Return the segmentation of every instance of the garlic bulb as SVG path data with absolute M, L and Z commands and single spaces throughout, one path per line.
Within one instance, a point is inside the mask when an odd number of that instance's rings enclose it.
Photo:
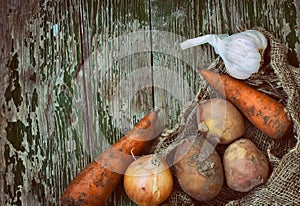
M 203 44 L 208 43 L 213 46 L 216 53 L 222 58 L 226 68 L 226 71 L 233 77 L 240 79 L 245 79 L 249 78 L 252 74 L 257 72 L 259 69 L 263 60 L 263 53 L 266 48 L 268 43 L 266 38 L 261 32 L 254 30 L 246 30 L 246 31 L 239 33 L 231 35 L 230 36 L 225 34 L 219 35 L 206 35 L 199 37 L 191 39 L 185 41 L 180 44 L 182 49 L 185 49 Z

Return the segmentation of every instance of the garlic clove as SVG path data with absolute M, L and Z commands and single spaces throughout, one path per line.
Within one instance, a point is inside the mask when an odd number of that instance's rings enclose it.
M 264 49 L 267 47 L 268 43 L 266 38 L 261 32 L 254 30 L 248 30 L 243 33 L 250 37 L 251 35 L 253 42 L 255 42 L 257 47 Z
M 236 70 L 236 72 L 246 73 L 250 74 L 255 73 L 259 70 L 260 66 L 261 58 L 260 54 L 251 52 L 246 52 L 241 49 L 239 50 L 233 50 L 227 49 L 222 51 L 220 54 L 223 60 L 227 70 L 230 74 L 232 70 Z M 248 55 L 243 56 L 239 54 L 244 52 Z
M 265 49 L 267 46 L 267 40 L 264 35 L 260 32 L 255 30 L 248 30 L 243 32 L 235 34 L 234 34 L 230 36 L 226 39 L 227 42 L 231 42 L 238 43 L 239 45 L 239 41 L 242 45 L 246 43 L 246 47 L 244 48 L 248 48 L 252 50 L 252 51 L 256 51 L 258 49 Z
M 216 53 L 220 55 L 224 62 L 227 72 L 232 76 L 239 79 L 245 79 L 249 78 L 252 74 L 258 72 L 259 69 L 263 60 L 263 53 L 266 48 L 268 43 L 266 38 L 261 32 L 254 30 L 248 30 L 246 31 L 229 36 L 225 34 L 223 35 L 206 35 L 192 39 L 187 40 L 181 43 L 182 49 L 185 49 L 203 44 L 208 43 L 213 46 Z
M 227 67 L 226 69 L 227 73 L 231 76 L 237 79 L 246 79 L 250 77 L 251 75 L 251 73 L 243 72 L 245 71 L 241 70 L 235 66 L 235 65 L 228 62 L 224 61 L 224 64 L 229 65 L 227 70 Z
M 223 61 L 226 66 L 226 72 L 231 76 L 238 79 L 245 79 L 250 77 L 251 75 L 252 74 L 243 70 L 239 67 L 233 62 L 230 61 L 225 58 L 223 58 Z

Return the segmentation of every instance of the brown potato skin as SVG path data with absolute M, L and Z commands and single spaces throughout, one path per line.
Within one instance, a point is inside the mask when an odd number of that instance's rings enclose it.
M 223 185 L 224 177 L 222 164 L 221 159 L 219 155 L 215 150 L 209 155 L 207 159 L 202 162 L 198 161 L 199 154 L 204 141 L 199 138 L 195 138 L 191 144 L 191 139 L 184 140 L 182 144 L 178 146 L 175 156 L 175 173 L 179 183 L 184 192 L 191 196 L 193 198 L 203 202 L 208 201 L 212 199 L 218 195 Z
M 259 129 L 270 137 L 276 139 L 285 138 L 291 129 L 293 123 L 289 116 L 289 112 L 286 112 L 285 106 L 265 93 L 261 92 L 255 88 L 242 81 L 236 79 L 225 74 L 218 74 L 206 69 L 201 69 L 200 72 L 202 76 L 206 79 L 208 83 L 216 89 L 222 94 L 239 109 L 244 116 L 254 125 Z
M 236 191 L 243 192 L 247 192 L 251 190 L 255 187 L 263 183 L 267 178 L 269 174 L 269 164 L 268 160 L 264 154 L 259 150 L 253 142 L 247 139 L 239 139 L 230 145 L 226 150 L 223 157 L 223 163 L 225 172 L 225 176 L 227 184 L 230 188 Z
M 198 107 L 198 115 L 197 119 L 198 123 L 204 123 L 208 130 L 209 131 L 202 131 L 199 129 L 209 140 L 218 138 L 218 143 L 223 144 L 228 144 L 232 142 L 243 135 L 244 131 L 244 120 L 241 114 L 235 106 L 227 100 L 219 98 L 213 98 L 205 101 L 201 103 Z

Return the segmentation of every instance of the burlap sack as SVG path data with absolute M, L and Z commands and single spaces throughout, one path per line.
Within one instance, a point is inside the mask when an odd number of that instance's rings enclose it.
M 288 138 L 277 140 L 272 139 L 260 131 L 248 121 L 245 122 L 246 127 L 244 137 L 252 140 L 260 150 L 266 154 L 271 164 L 272 172 L 266 183 L 258 187 L 247 193 L 242 193 L 234 191 L 227 187 L 225 182 L 221 191 L 218 196 L 209 202 L 201 203 L 194 200 L 182 191 L 174 175 L 175 185 L 172 193 L 167 201 L 163 203 L 164 206 L 217 205 L 300 205 L 300 112 L 300 69 L 289 65 L 287 61 L 285 49 L 279 40 L 275 39 L 273 35 L 261 28 L 255 28 L 263 33 L 268 39 L 269 45 L 264 55 L 264 63 L 258 73 L 249 78 L 245 82 L 266 93 L 284 104 L 294 124 L 293 131 Z M 167 131 L 159 137 L 158 141 L 153 148 L 153 152 L 162 152 L 169 155 L 173 153 L 182 139 L 194 135 L 202 136 L 198 132 L 196 117 L 195 113 L 197 106 L 202 100 L 222 96 L 203 80 L 200 90 L 194 100 L 188 105 L 181 115 L 181 120 L 178 125 L 172 131 Z M 215 70 L 220 73 L 225 73 L 224 65 L 221 59 L 217 58 L 208 69 Z M 222 157 L 227 145 L 218 145 L 216 149 Z

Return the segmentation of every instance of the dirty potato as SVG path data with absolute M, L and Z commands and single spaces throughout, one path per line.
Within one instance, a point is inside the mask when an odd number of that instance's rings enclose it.
M 176 151 L 175 158 L 175 170 L 176 176 L 181 187 L 185 193 L 196 199 L 200 201 L 207 201 L 212 199 L 217 196 L 221 189 L 223 185 L 224 176 L 223 173 L 223 168 L 220 157 L 216 151 L 217 150 L 211 149 L 212 153 L 210 153 L 206 159 L 200 162 L 199 157 L 200 151 L 204 141 L 197 138 L 192 139 L 187 137 L 178 147 Z
M 198 106 L 197 117 L 199 131 L 205 136 L 207 137 L 209 141 L 215 141 L 221 144 L 227 144 L 232 142 L 243 135 L 244 131 L 244 120 L 241 114 L 232 103 L 224 99 L 218 98 L 213 98 L 207 100 L 203 102 Z
M 225 176 L 227 184 L 230 188 L 236 191 L 243 192 L 247 192 L 259 185 L 263 183 L 267 179 L 269 172 L 269 164 L 268 160 L 264 154 L 259 150 L 253 142 L 247 139 L 240 139 L 231 144 L 226 150 L 223 159 L 223 163 L 225 172 Z

